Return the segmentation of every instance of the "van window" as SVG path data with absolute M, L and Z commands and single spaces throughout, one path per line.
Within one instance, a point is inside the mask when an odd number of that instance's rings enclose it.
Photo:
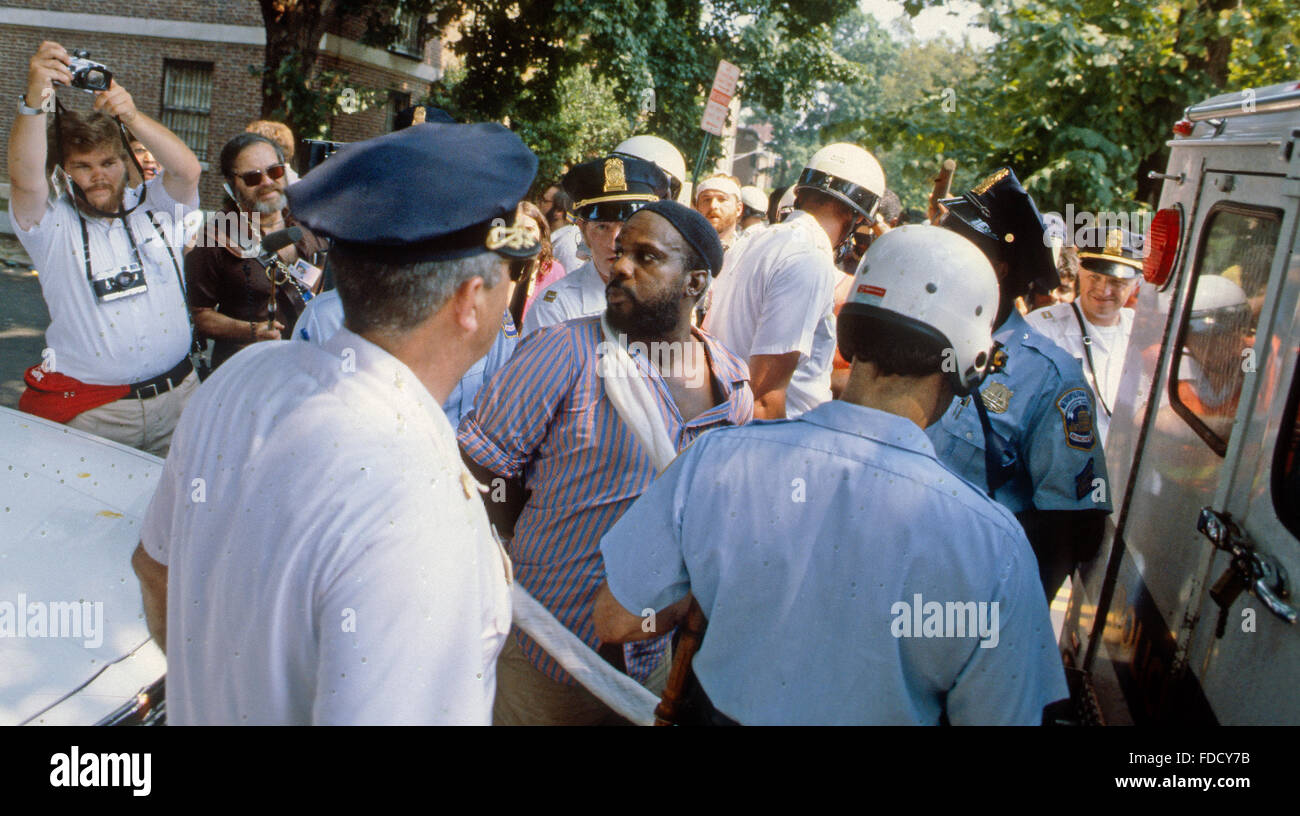
M 1171 405 L 1219 456 L 1225 455 L 1245 373 L 1255 369 L 1255 332 L 1266 294 L 1269 273 L 1279 234 L 1281 215 L 1275 211 L 1225 204 L 1211 211 L 1203 228 L 1201 245 L 1194 273 L 1193 294 L 1182 318 L 1171 386 Z

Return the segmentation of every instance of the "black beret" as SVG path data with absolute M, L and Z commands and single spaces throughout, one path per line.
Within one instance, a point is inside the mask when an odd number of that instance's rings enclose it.
M 724 250 L 716 230 L 703 215 L 693 209 L 672 200 L 661 200 L 644 205 L 642 211 L 652 212 L 664 218 L 673 226 L 708 265 L 711 276 L 717 276 L 722 269 Z
M 669 176 L 654 163 L 627 155 L 613 155 L 581 163 L 573 167 L 562 179 L 562 187 L 573 200 L 572 213 L 578 218 L 591 221 L 623 221 L 648 202 L 669 198 Z
M 941 204 L 949 210 L 941 224 L 975 242 L 992 262 L 1005 261 L 1010 268 L 1009 286 L 1019 295 L 1028 290 L 1031 282 L 1039 292 L 1048 292 L 1058 287 L 1060 282 L 1050 245 L 1045 238 L 1045 224 L 1032 198 L 1019 181 L 1011 168 L 1003 167 L 959 198 L 942 200 Z
M 540 246 L 534 241 L 521 238 L 522 230 L 514 228 L 517 204 L 527 194 L 537 171 L 538 159 L 513 132 L 496 123 L 460 124 L 426 123 L 343 147 L 327 161 L 286 189 L 293 218 L 317 234 L 334 239 L 334 245 L 394 264 L 465 257 L 490 250 L 511 258 L 532 257 Z
M 1142 236 L 1119 228 L 1092 227 L 1078 232 L 1076 239 L 1079 260 L 1084 268 L 1096 273 L 1126 280 L 1134 279 L 1142 268 Z

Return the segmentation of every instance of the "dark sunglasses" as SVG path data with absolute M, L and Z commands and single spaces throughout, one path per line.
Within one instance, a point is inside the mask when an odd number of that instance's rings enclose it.
M 264 174 L 269 178 L 273 180 L 277 180 L 283 177 L 285 173 L 286 167 L 283 163 L 278 163 L 267 168 L 263 171 L 256 170 L 238 174 L 235 175 L 243 182 L 245 186 L 252 187 L 260 184 Z

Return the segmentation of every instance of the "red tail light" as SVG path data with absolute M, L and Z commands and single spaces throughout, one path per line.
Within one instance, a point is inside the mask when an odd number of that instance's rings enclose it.
M 1173 126 L 1173 131 L 1176 135 L 1183 136 L 1190 136 L 1194 129 L 1194 123 L 1187 119 L 1183 119 L 1176 122 Z
M 1143 276 L 1146 281 L 1160 288 L 1168 281 L 1177 253 L 1181 236 L 1182 220 L 1181 208 L 1174 207 L 1159 210 L 1155 215 L 1150 225 L 1145 241 L 1146 255 L 1143 266 Z

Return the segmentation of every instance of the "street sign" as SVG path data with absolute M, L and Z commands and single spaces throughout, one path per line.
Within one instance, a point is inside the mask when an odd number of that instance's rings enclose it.
M 720 137 L 725 126 L 729 105 L 733 97 L 740 74 L 739 67 L 725 60 L 721 60 L 717 69 L 713 85 L 699 126 L 708 133 Z

